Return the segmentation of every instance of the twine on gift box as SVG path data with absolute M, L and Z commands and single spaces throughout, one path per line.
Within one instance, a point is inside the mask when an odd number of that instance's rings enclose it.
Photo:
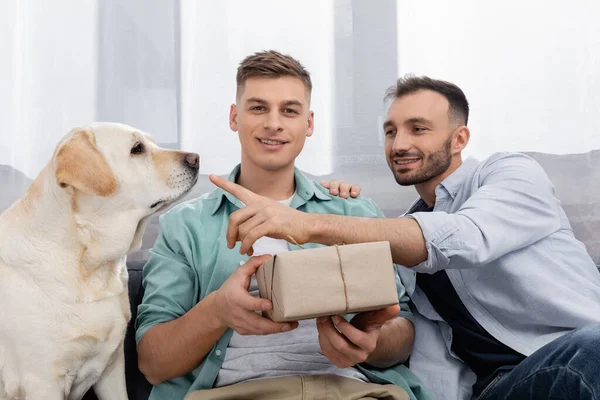
M 273 267 L 271 270 L 271 284 L 269 287 L 267 284 L 267 280 L 266 273 L 263 273 L 263 280 L 265 288 L 269 288 L 271 289 L 267 291 L 270 295 L 270 299 L 273 305 L 273 312 L 276 307 L 281 315 L 285 315 L 284 314 L 277 299 L 273 290 L 274 278 L 275 271 L 274 266 L 275 260 L 277 256 L 275 254 L 273 257 Z M 256 312 L 260 312 L 262 316 L 262 312 L 258 311 Z
M 340 250 L 340 245 L 345 245 L 345 243 L 340 243 L 342 244 L 338 244 L 332 245 L 335 247 L 338 258 L 340 273 L 343 285 L 344 290 L 345 304 L 345 313 L 347 314 L 349 311 L 349 302 L 347 292 L 347 287 L 345 279 L 344 270 Z M 304 247 L 299 244 L 291 235 L 287 235 L 293 244 L 300 248 L 304 250 Z
M 299 244 L 298 243 L 291 235 L 287 235 L 287 236 L 291 241 L 293 244 L 300 248 L 304 250 L 304 247 Z
M 340 251 L 340 247 L 336 244 L 335 246 L 338 257 L 339 262 L 340 272 L 343 284 L 345 300 L 345 314 L 347 314 L 349 310 L 349 304 L 347 292 L 347 288 L 345 278 Z
M 293 244 L 300 248 L 304 250 L 305 248 L 296 241 L 291 235 L 287 235 L 288 239 L 290 239 Z M 335 246 L 342 246 L 347 244 L 343 242 L 342 242 L 340 243 L 332 245 Z

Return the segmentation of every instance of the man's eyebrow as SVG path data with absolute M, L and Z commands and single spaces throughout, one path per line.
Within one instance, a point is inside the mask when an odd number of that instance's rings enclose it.
M 395 125 L 391 120 L 386 120 L 383 125 L 383 127 L 384 129 Z
M 246 100 L 248 102 L 252 102 L 262 104 L 267 104 L 267 101 L 263 99 L 255 97 L 251 97 Z
M 295 100 L 287 100 L 283 102 L 283 105 L 288 106 L 297 106 L 301 107 L 304 105 L 301 101 Z
M 430 125 L 432 124 L 432 121 L 422 117 L 415 117 L 407 119 L 404 123 L 405 125 L 410 124 L 414 124 L 416 123 Z
M 281 103 L 284 105 L 290 106 L 291 105 L 302 106 L 305 104 L 304 103 L 298 100 L 285 100 Z M 257 97 L 251 97 L 246 100 L 248 102 L 252 102 L 262 104 L 266 104 L 269 102 L 265 100 Z

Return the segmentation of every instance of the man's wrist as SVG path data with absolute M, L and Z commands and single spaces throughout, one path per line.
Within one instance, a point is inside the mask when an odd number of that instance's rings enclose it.
M 315 213 L 307 213 L 305 223 L 307 235 L 306 242 L 309 243 L 320 243 L 319 239 L 322 235 L 324 227 L 323 226 L 323 221 L 324 215 Z
M 210 293 L 205 298 L 206 305 L 208 309 L 213 310 L 212 314 L 213 318 L 211 318 L 212 322 L 211 327 L 214 329 L 225 329 L 228 327 L 226 322 L 222 314 L 223 308 L 219 302 L 219 295 L 218 290 Z M 198 307 L 200 303 L 195 306 Z

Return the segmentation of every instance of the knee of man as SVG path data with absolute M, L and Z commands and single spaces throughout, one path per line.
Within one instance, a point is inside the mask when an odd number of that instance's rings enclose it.
M 575 385 L 581 385 L 583 381 L 587 388 L 591 387 L 600 388 L 600 376 L 597 369 L 600 368 L 600 338 L 600 324 L 594 324 L 576 330 L 572 332 L 564 337 L 567 341 L 566 345 L 559 352 L 558 356 L 564 363 L 565 370 L 570 372 L 570 376 L 575 378 Z
M 572 333 L 572 337 L 570 339 L 571 344 L 578 348 L 580 350 L 588 350 L 592 351 L 597 352 L 600 347 L 600 324 L 594 324 L 578 329 Z

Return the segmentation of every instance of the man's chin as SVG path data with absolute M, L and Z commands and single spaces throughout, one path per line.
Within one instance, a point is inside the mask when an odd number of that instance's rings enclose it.
M 413 181 L 404 181 L 396 179 L 396 181 L 400 186 L 407 187 L 416 185 L 418 182 L 417 183 L 413 183 Z
M 277 159 L 279 160 L 269 160 L 265 162 L 260 163 L 259 165 L 263 170 L 268 171 L 278 171 L 283 169 L 294 163 L 294 159 L 290 160 L 285 159 L 287 160 Z
M 423 182 L 427 180 L 425 178 L 425 180 L 420 177 L 416 176 L 413 174 L 406 174 L 408 173 L 401 174 L 397 172 L 394 172 L 394 177 L 397 183 L 401 186 L 413 186 Z

